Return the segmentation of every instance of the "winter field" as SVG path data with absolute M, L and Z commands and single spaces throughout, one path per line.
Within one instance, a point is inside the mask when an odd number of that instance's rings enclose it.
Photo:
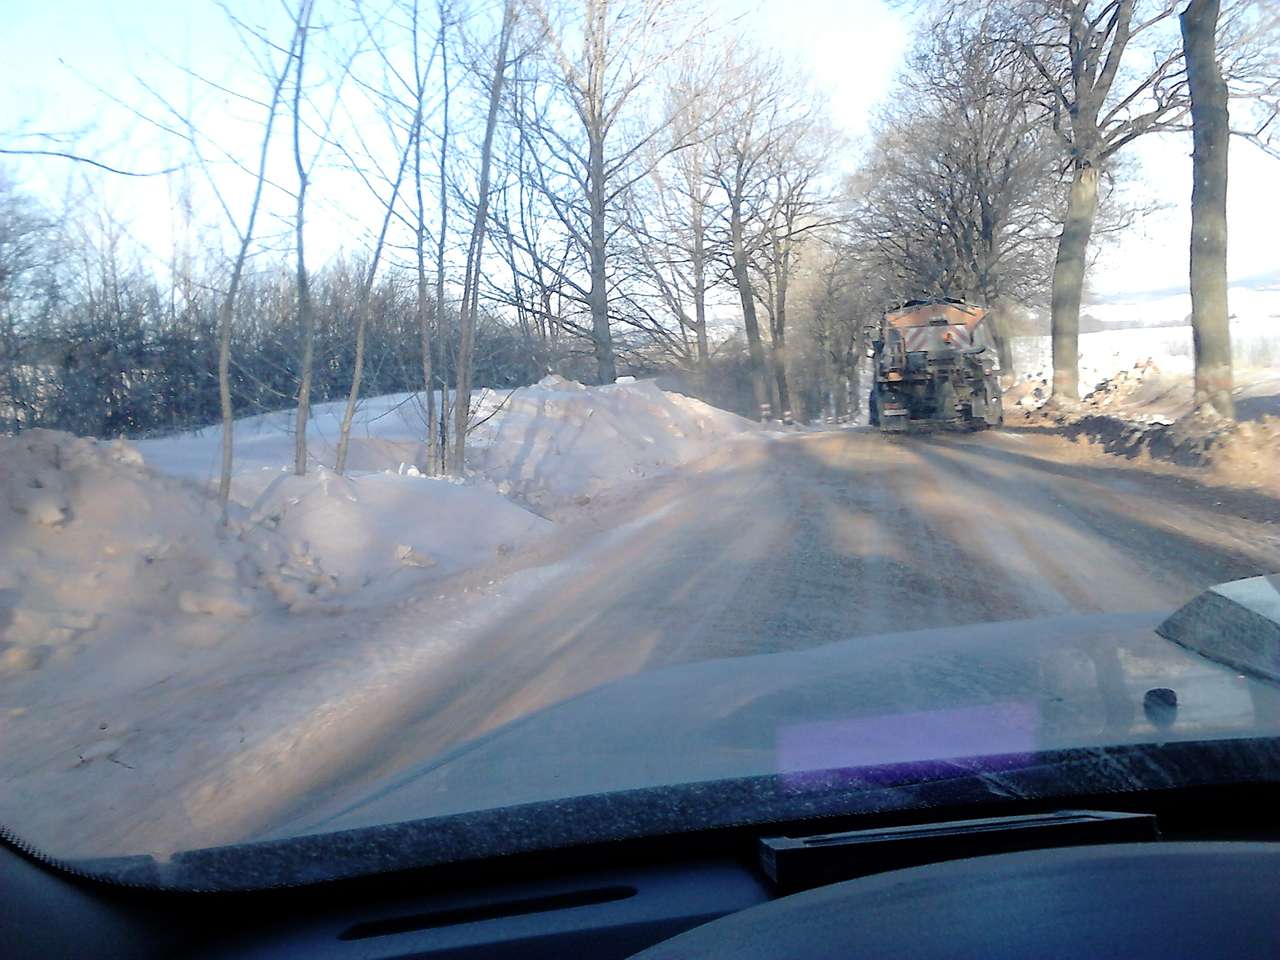
M 1193 355 L 1192 330 L 1187 322 L 1179 326 L 1132 327 L 1084 333 L 1080 336 L 1080 384 L 1082 397 L 1104 379 L 1148 360 L 1172 374 L 1190 373 Z M 1232 351 L 1238 380 L 1246 383 L 1267 372 L 1280 371 L 1280 289 L 1233 286 L 1230 291 Z M 1088 305 L 1084 311 L 1104 323 L 1152 324 L 1190 317 L 1190 299 L 1186 293 L 1140 299 L 1121 299 Z M 1024 377 L 1032 377 L 1052 370 L 1050 339 L 1046 336 L 1013 338 L 1012 348 L 1016 367 Z

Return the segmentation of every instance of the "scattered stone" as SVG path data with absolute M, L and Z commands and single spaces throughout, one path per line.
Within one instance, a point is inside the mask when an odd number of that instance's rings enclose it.
M 185 590 L 179 594 L 178 606 L 181 611 L 193 615 L 200 615 L 224 618 L 247 618 L 253 611 L 250 605 L 244 600 L 226 591 L 213 590 L 209 591 Z
M 402 544 L 395 547 L 394 555 L 402 565 L 420 568 L 429 568 L 436 566 L 436 561 L 432 558 L 421 553 L 409 545 Z

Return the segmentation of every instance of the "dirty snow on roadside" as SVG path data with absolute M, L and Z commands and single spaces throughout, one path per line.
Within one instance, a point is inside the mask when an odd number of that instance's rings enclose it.
M 591 388 L 552 377 L 533 387 L 475 395 L 475 459 L 467 482 L 423 476 L 422 416 L 414 395 L 374 398 L 363 403 L 354 429 L 347 477 L 330 470 L 342 404 L 318 405 L 308 434 L 313 461 L 306 477 L 292 475 L 291 411 L 238 421 L 232 503 L 224 527 L 211 492 L 221 444 L 218 428 L 140 442 L 98 442 L 46 430 L 0 440 L 0 819 L 51 852 L 69 854 L 151 851 L 241 839 L 260 817 L 323 778 L 328 756 L 356 745 L 440 658 L 465 656 L 467 633 L 536 587 L 552 571 L 532 568 L 495 581 L 513 558 L 556 526 L 527 507 L 567 509 L 597 494 L 644 482 L 758 431 L 752 423 L 644 382 Z
M 1047 351 L 1047 338 L 1015 338 L 1015 354 L 1037 366 L 1024 366 L 1016 384 L 1005 392 L 1006 423 L 1056 431 L 1101 445 L 1108 452 L 1197 467 L 1210 467 L 1220 483 L 1274 489 L 1280 472 L 1280 374 L 1271 358 L 1280 357 L 1280 337 L 1272 316 L 1233 321 L 1235 421 L 1224 420 L 1214 410 L 1196 407 L 1190 328 L 1123 329 L 1080 335 L 1080 402 L 1073 407 L 1044 408 L 1051 391 L 1052 363 Z

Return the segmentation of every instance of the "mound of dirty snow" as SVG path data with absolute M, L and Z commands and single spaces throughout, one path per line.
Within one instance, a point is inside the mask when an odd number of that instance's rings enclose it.
M 1075 416 L 1096 414 L 1113 416 L 1137 422 L 1170 424 L 1196 414 L 1193 369 L 1180 358 L 1166 358 L 1157 361 L 1151 358 L 1140 360 L 1095 382 L 1072 411 Z M 1280 370 L 1268 369 L 1238 368 L 1234 372 L 1233 396 L 1240 422 L 1280 416 Z M 1005 391 L 1005 410 L 1036 411 L 1048 401 L 1052 374 L 1050 368 L 1023 375 L 1015 385 Z
M 325 597 L 335 584 L 304 546 L 256 525 L 237 511 L 222 528 L 217 505 L 203 489 L 148 469 L 134 445 L 120 441 L 105 444 L 55 431 L 33 430 L 14 437 L 0 437 L 0 643 L 0 669 L 10 672 L 36 668 L 49 659 L 65 659 L 84 648 L 91 635 L 151 630 L 155 623 L 175 623 L 170 636 L 214 639 L 224 626 L 265 609 L 307 608 Z
M 237 498 L 249 508 L 251 523 L 276 531 L 290 541 L 305 544 L 327 572 L 334 574 L 344 592 L 384 582 L 399 569 L 414 568 L 449 574 L 494 560 L 548 529 L 551 523 L 516 505 L 485 484 L 464 484 L 442 478 L 426 478 L 413 467 L 397 473 L 383 472 L 352 478 L 337 475 L 319 466 L 305 477 L 286 472 L 263 470 L 237 477 L 233 490 Z
M 1005 408 L 1022 407 L 1024 426 L 1047 428 L 1101 445 L 1108 452 L 1131 458 L 1142 457 L 1188 466 L 1212 468 L 1220 480 L 1235 485 L 1275 488 L 1280 466 L 1280 372 L 1240 370 L 1235 377 L 1236 422 L 1224 418 L 1208 407 L 1195 407 L 1193 374 L 1176 364 L 1174 371 L 1147 359 L 1102 380 L 1076 405 L 1045 406 L 1047 389 L 1027 390 L 1040 382 L 1029 378 L 1009 392 L 1017 399 Z
M 1130 414 L 1134 416 L 1152 416 L 1169 422 L 1189 412 L 1192 403 L 1193 381 L 1188 371 L 1182 369 L 1171 371 L 1163 369 L 1153 360 L 1137 361 L 1133 366 L 1099 381 L 1080 403 L 1087 410 Z
M 651 381 L 588 387 L 557 376 L 548 376 L 536 385 L 515 390 L 509 397 L 491 396 L 477 412 L 478 419 L 493 415 L 476 429 L 470 438 L 474 468 L 504 491 L 534 504 L 551 505 L 590 497 L 608 489 L 661 474 L 677 466 L 706 456 L 725 442 L 760 429 L 753 422 L 683 395 L 664 391 Z

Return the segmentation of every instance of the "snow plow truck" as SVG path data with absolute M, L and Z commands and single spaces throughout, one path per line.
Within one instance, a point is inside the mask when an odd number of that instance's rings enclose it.
M 986 308 L 952 299 L 913 300 L 888 311 L 868 328 L 869 354 L 873 361 L 874 381 L 869 400 L 870 423 L 885 433 L 937 428 L 982 429 L 1003 424 L 997 353 L 986 322 Z

